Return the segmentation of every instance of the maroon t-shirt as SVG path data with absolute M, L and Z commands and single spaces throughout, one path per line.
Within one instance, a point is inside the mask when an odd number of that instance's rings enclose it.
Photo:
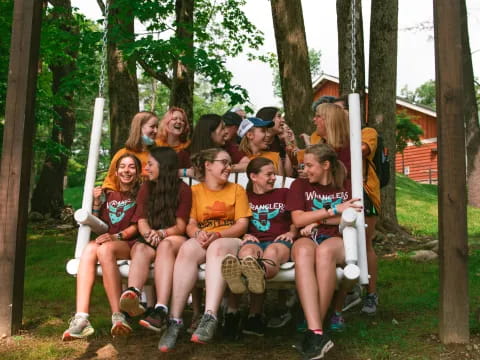
M 184 149 L 177 153 L 178 161 L 178 168 L 181 169 L 186 168 L 190 168 L 191 166 L 190 153 L 188 150 Z
M 108 232 L 110 234 L 115 234 L 127 228 L 131 223 L 135 223 L 138 212 L 139 211 L 136 200 L 132 198 L 124 193 L 116 191 L 111 191 L 106 193 L 106 200 L 102 205 L 99 213 L 102 220 L 107 223 L 109 227 Z
M 340 190 L 336 189 L 329 185 L 312 184 L 308 182 L 308 179 L 297 179 L 292 184 L 288 196 L 287 195 L 286 209 L 291 212 L 296 210 L 309 211 L 318 210 L 323 208 L 328 209 L 334 204 L 339 204 L 351 198 L 351 192 L 344 189 Z M 338 225 L 320 225 L 318 229 L 319 233 L 328 236 L 340 236 L 338 229 Z
M 249 222 L 248 233 L 256 237 L 261 241 L 273 241 L 276 237 L 289 231 L 290 230 L 291 220 L 290 213 L 285 208 L 286 201 L 289 190 L 284 188 L 280 188 L 264 194 L 256 194 L 252 192 L 247 192 L 250 207 L 252 211 L 252 216 Z
M 238 164 L 242 158 L 246 156 L 239 148 L 239 145 L 233 140 L 229 140 L 231 141 L 226 142 L 224 146 L 223 147 L 229 154 L 232 160 L 233 165 L 234 164 Z
M 179 178 L 178 201 L 178 205 L 174 216 L 181 218 L 187 222 L 188 222 L 191 209 L 192 201 L 192 195 L 190 187 L 183 182 Z M 138 215 L 136 221 L 141 218 L 146 219 L 148 218 L 148 201 L 149 193 L 148 182 L 141 185 L 141 187 L 137 196 L 137 201 L 139 210 Z

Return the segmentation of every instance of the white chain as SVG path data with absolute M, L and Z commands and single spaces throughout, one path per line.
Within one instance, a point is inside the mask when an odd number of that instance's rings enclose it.
M 102 99 L 105 85 L 105 83 L 106 65 L 107 61 L 107 43 L 108 21 L 108 13 L 109 9 L 108 5 L 108 0 L 107 0 L 105 6 L 104 29 L 102 43 L 101 55 L 102 59 L 100 69 L 99 93 L 99 97 Z
M 353 94 L 357 88 L 356 69 L 356 0 L 351 0 L 351 56 L 351 90 Z

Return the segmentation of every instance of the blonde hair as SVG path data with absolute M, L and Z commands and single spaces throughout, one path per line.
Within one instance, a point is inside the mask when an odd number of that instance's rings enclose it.
M 323 117 L 325 121 L 326 137 L 326 141 L 335 149 L 339 149 L 345 146 L 349 143 L 349 122 L 347 113 L 338 105 L 327 103 L 323 103 L 316 107 L 315 115 Z
M 342 189 L 347 175 L 345 166 L 342 162 L 338 160 L 338 156 L 336 152 L 331 145 L 327 144 L 316 144 L 310 146 L 305 150 L 305 154 L 312 154 L 315 158 L 317 162 L 322 163 L 326 161 L 330 162 L 330 169 L 329 169 L 332 180 L 332 185 L 337 189 Z
M 178 107 L 171 107 L 164 115 L 159 124 L 159 127 L 157 137 L 158 138 L 165 142 L 167 141 L 167 126 L 173 117 L 174 112 L 181 112 L 185 125 L 182 133 L 180 136 L 180 142 L 186 142 L 190 131 L 190 128 L 186 113 L 184 110 Z
M 136 113 L 132 119 L 130 129 L 129 136 L 125 143 L 125 148 L 132 151 L 137 152 L 142 152 L 144 146 L 142 140 L 142 126 L 146 123 L 153 118 L 158 119 L 155 113 L 147 111 L 143 111 Z
M 245 155 L 249 156 L 253 155 L 252 151 L 250 147 L 249 140 L 247 137 L 248 132 L 253 131 L 251 130 L 255 128 L 253 126 L 252 129 L 248 130 L 247 132 L 241 140 L 240 144 L 239 145 L 239 150 L 243 152 Z

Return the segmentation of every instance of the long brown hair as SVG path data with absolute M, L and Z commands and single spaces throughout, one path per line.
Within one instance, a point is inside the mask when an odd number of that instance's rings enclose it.
M 142 168 L 141 161 L 133 154 L 129 153 L 125 153 L 119 157 L 115 165 L 117 173 L 120 166 L 121 161 L 125 158 L 130 158 L 134 161 L 136 172 L 135 178 L 129 191 L 126 192 L 130 197 L 135 198 L 137 194 L 141 184 L 142 180 L 141 171 L 142 173 Z M 115 177 L 117 189 L 120 189 L 120 185 L 118 176 Z
M 176 221 L 176 212 L 179 200 L 179 192 L 180 180 L 178 177 L 178 158 L 174 150 L 169 147 L 155 147 L 150 150 L 150 156 L 157 161 L 159 169 L 159 175 L 157 179 L 148 181 L 149 190 L 148 207 L 148 219 L 150 226 L 154 229 L 166 228 L 175 225 Z
M 330 173 L 332 180 L 332 185 L 337 189 L 342 189 L 344 186 L 344 182 L 346 178 L 347 173 L 344 165 L 338 158 L 337 154 L 333 147 L 327 144 L 317 144 L 309 146 L 305 151 L 305 154 L 312 154 L 319 163 L 322 163 L 326 161 L 330 162 Z
M 142 140 L 142 126 L 146 123 L 152 118 L 158 119 L 155 113 L 147 111 L 143 111 L 136 114 L 132 119 L 130 129 L 129 136 L 125 143 L 125 147 L 130 151 L 139 152 L 143 151 L 144 147 Z
M 182 114 L 185 125 L 182 133 L 180 136 L 180 142 L 186 142 L 188 138 L 190 131 L 190 127 L 187 116 L 186 112 L 182 108 L 176 107 L 171 107 L 164 115 L 160 121 L 159 126 L 157 137 L 158 138 L 166 142 L 167 138 L 167 127 L 169 123 L 173 116 L 174 112 L 179 112 Z
M 252 192 L 253 190 L 253 183 L 250 176 L 252 173 L 255 174 L 261 173 L 260 172 L 263 166 L 270 165 L 274 165 L 273 161 L 269 159 L 262 157 L 258 157 L 254 159 L 253 159 L 249 162 L 247 167 L 246 169 L 246 173 L 248 177 L 248 182 L 246 188 L 247 191 Z

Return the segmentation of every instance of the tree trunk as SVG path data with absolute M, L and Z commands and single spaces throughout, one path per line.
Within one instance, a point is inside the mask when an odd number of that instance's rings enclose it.
M 180 59 L 193 59 L 193 33 L 191 29 L 193 28 L 193 22 L 194 0 L 176 0 L 176 15 L 177 19 L 176 26 L 176 39 L 183 45 L 184 51 L 179 54 L 179 58 L 172 65 L 172 82 L 170 96 L 170 106 L 175 106 L 184 109 L 190 123 L 190 128 L 193 128 L 193 102 L 194 80 L 194 65 L 185 63 Z
M 376 128 L 383 138 L 390 157 L 390 180 L 388 185 L 381 190 L 382 210 L 380 216 L 379 227 L 389 231 L 394 231 L 398 229 L 398 223 L 396 211 L 395 174 L 396 134 L 396 81 L 397 59 L 398 11 L 398 0 L 372 0 L 371 8 L 369 78 L 368 115 L 368 124 Z
M 469 204 L 476 207 L 480 207 L 480 132 L 477 102 L 475 92 L 474 77 L 469 40 L 467 11 L 466 8 L 465 0 L 460 1 L 461 21 L 462 43 L 462 53 L 464 74 L 464 78 L 463 82 L 464 90 L 466 138 L 467 166 L 467 174 L 468 198 Z
M 111 157 L 117 152 L 117 150 L 123 147 L 128 136 L 132 117 L 139 111 L 139 98 L 136 71 L 136 63 L 134 58 L 125 58 L 122 49 L 122 44 L 128 43 L 134 41 L 134 29 L 133 2 L 128 2 L 122 1 L 121 6 L 117 6 L 117 0 L 108 0 L 109 13 L 108 22 L 108 31 L 107 35 L 108 39 L 107 52 L 108 74 L 108 86 L 110 121 Z
M 338 45 L 340 94 L 345 95 L 352 93 L 359 93 L 360 99 L 362 126 L 365 122 L 365 68 L 362 11 L 361 0 L 356 0 L 355 15 L 355 35 L 354 64 L 352 65 L 352 6 L 352 0 L 337 0 L 336 6 L 337 11 Z M 352 90 L 352 78 L 355 80 L 354 87 Z M 352 77 L 352 66 L 354 69 L 354 76 Z
M 278 57 L 281 87 L 286 120 L 296 134 L 299 134 L 311 126 L 311 120 L 312 116 L 311 107 L 313 96 L 309 61 L 301 2 L 300 0 L 271 0 L 272 13 Z
M 68 44 L 59 44 L 60 47 L 66 48 L 71 59 L 68 63 L 49 65 L 52 72 L 52 92 L 57 99 L 54 106 L 54 116 L 52 129 L 51 140 L 56 145 L 53 153 L 48 151 L 36 186 L 31 199 L 31 210 L 45 214 L 49 214 L 54 217 L 58 217 L 64 205 L 63 196 L 64 177 L 66 173 L 68 159 L 72 144 L 75 130 L 75 119 L 73 90 L 64 91 L 64 83 L 76 71 L 76 60 L 78 53 L 78 49 Z M 52 16 L 62 23 L 61 32 L 78 34 L 78 29 L 73 20 L 70 0 L 56 0 L 50 2 L 59 9 L 52 11 Z

